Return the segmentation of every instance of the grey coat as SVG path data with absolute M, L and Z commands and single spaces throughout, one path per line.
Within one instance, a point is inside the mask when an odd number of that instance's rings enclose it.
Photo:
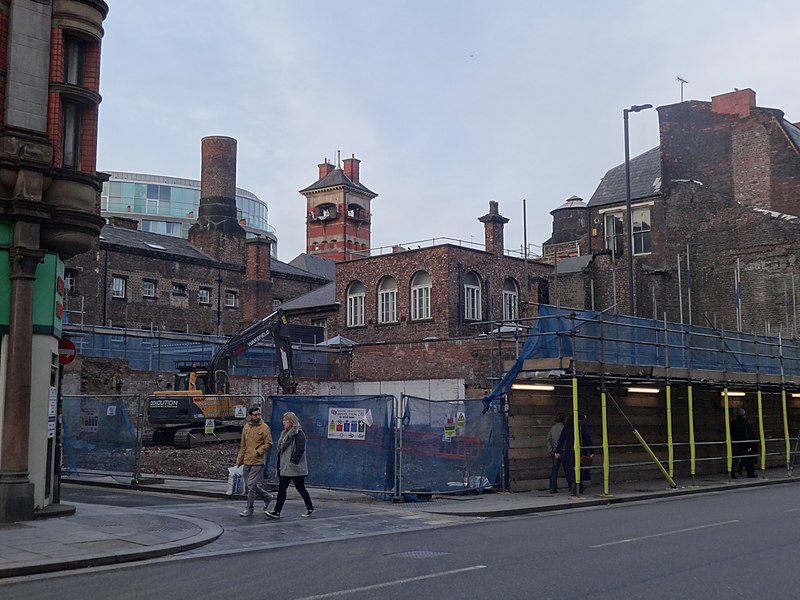
M 278 443 L 277 448 L 278 456 L 277 460 L 279 476 L 289 477 L 308 476 L 308 471 L 305 448 L 306 448 L 306 437 L 304 431 L 299 426 L 282 431 Z

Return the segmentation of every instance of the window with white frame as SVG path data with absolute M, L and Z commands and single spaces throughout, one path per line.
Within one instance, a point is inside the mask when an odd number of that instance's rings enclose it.
M 143 297 L 150 298 L 155 297 L 156 293 L 156 282 L 148 280 L 144 280 L 142 290 Z
M 199 288 L 198 293 L 198 302 L 201 304 L 211 304 L 211 289 L 207 288 Z
M 327 338 L 327 319 L 321 318 L 323 319 L 311 319 L 311 327 L 318 327 L 323 330 L 321 342 Z
M 622 254 L 624 246 L 624 239 L 623 212 L 607 213 L 604 220 L 605 228 L 605 248 L 611 250 L 614 254 L 618 255 Z
M 356 281 L 349 285 L 347 293 L 347 326 L 352 327 L 363 326 L 365 322 L 364 315 L 364 303 L 366 288 L 361 282 Z
M 632 223 L 634 254 L 645 254 L 651 252 L 651 242 L 650 207 L 646 206 L 633 209 L 632 214 Z
M 378 291 L 378 323 L 393 323 L 397 322 L 397 284 L 393 277 L 388 276 L 381 279 Z
M 234 308 L 238 306 L 238 299 L 236 291 L 225 291 L 225 308 Z
M 515 321 L 518 317 L 518 288 L 516 282 L 511 278 L 505 280 L 503 287 L 503 321 Z
M 415 274 L 412 278 L 411 285 L 411 320 L 431 319 L 431 301 L 432 279 L 429 273 L 421 271 Z
M 273 309 L 275 309 L 279 307 L 283 302 L 282 299 L 278 298 L 273 298 L 272 305 Z
M 182 283 L 172 282 L 172 295 L 177 296 L 186 296 L 186 285 Z
M 73 269 L 65 269 L 64 281 L 65 285 L 65 293 L 76 293 L 77 271 Z
M 464 318 L 468 320 L 480 320 L 481 312 L 481 285 L 478 277 L 473 271 L 464 278 Z
M 126 286 L 127 282 L 126 278 L 119 276 L 112 276 L 112 297 L 117 298 L 126 298 Z

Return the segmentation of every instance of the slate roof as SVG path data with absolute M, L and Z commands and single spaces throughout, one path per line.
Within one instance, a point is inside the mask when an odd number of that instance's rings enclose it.
M 571 197 L 561 205 L 554 209 L 551 214 L 556 211 L 565 209 L 584 208 L 587 206 L 585 202 L 582 198 L 574 195 Z
M 592 259 L 590 254 L 578 256 L 566 257 L 558 261 L 556 268 L 557 274 L 563 274 L 580 272 L 588 266 Z
M 331 259 L 319 256 L 315 256 L 304 253 L 302 253 L 289 262 L 289 265 L 296 267 L 315 274 L 330 281 L 335 280 L 335 261 Z
M 271 272 L 286 275 L 313 279 L 321 282 L 324 281 L 330 281 L 330 278 L 322 276 L 316 273 L 305 270 L 283 262 L 271 256 L 270 265 Z
M 125 228 L 106 224 L 102 229 L 100 234 L 101 242 L 125 248 L 141 250 L 151 253 L 165 253 L 170 255 L 215 262 L 212 256 L 191 245 L 187 239 Z
M 800 128 L 793 124 L 785 120 L 784 120 L 782 124 L 784 129 L 794 144 L 797 149 L 800 150 Z
M 330 282 L 307 293 L 281 304 L 281 308 L 286 311 L 308 309 L 312 308 L 336 306 L 335 291 L 335 282 Z
M 373 197 L 378 195 L 359 183 L 354 183 L 351 179 L 346 176 L 341 168 L 336 168 L 328 175 L 300 191 L 301 194 L 308 192 L 331 188 L 344 186 L 353 188 L 361 191 Z
M 661 192 L 662 187 L 660 153 L 660 147 L 658 146 L 630 160 L 631 196 L 632 201 L 652 196 Z M 626 198 L 625 165 L 624 163 L 609 170 L 602 179 L 587 205 L 591 208 L 616 204 L 625 202 Z

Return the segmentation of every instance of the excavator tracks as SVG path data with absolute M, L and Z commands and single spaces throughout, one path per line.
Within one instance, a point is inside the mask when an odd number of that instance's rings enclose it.
M 241 440 L 242 426 L 225 426 L 215 428 L 214 433 L 205 433 L 204 427 L 184 428 L 176 430 L 174 436 L 173 446 L 177 448 L 191 448 L 199 445 L 220 443 Z

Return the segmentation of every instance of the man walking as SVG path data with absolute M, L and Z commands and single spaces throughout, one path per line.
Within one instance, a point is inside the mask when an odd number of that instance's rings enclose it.
M 555 456 L 556 448 L 564 426 L 565 416 L 563 412 L 558 412 L 555 418 L 555 422 L 548 433 L 546 442 L 548 451 L 551 458 L 551 470 L 549 484 L 550 493 L 557 493 L 557 486 L 558 474 L 560 467 L 561 461 L 560 457 Z
M 245 484 L 245 491 L 247 498 L 247 505 L 239 516 L 248 517 L 253 514 L 255 497 L 257 494 L 264 503 L 264 512 L 267 513 L 272 497 L 263 486 L 264 466 L 265 455 L 268 449 L 272 447 L 272 438 L 269 426 L 261 420 L 261 410 L 259 406 L 254 406 L 249 409 L 249 421 L 243 428 L 239 452 L 236 461 L 236 466 L 243 465 L 243 477 Z

